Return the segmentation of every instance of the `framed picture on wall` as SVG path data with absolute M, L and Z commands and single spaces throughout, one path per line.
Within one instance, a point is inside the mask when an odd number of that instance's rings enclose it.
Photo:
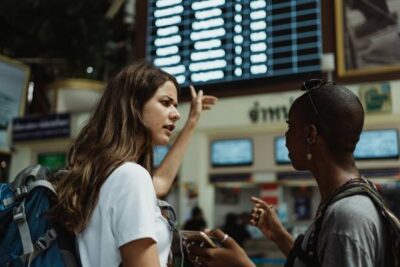
M 335 5 L 336 29 L 337 54 L 338 76 L 345 77 L 367 75 L 379 73 L 400 71 L 400 0 L 336 0 Z

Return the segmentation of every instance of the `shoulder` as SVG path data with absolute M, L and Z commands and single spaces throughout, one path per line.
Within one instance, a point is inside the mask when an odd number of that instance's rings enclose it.
M 385 229 L 385 224 L 381 215 L 374 203 L 368 196 L 362 195 L 356 195 L 341 199 L 333 203 L 328 208 L 324 216 L 321 230 L 325 236 L 337 235 L 350 237 L 355 240 L 367 242 L 374 240 L 380 239 L 384 233 Z
M 386 227 L 382 217 L 378 209 L 370 198 L 364 195 L 353 195 L 339 200 L 331 204 L 328 208 L 323 218 L 319 241 L 319 252 L 324 263 L 331 262 L 336 266 L 368 266 L 382 259 L 384 253 L 386 241 Z M 348 265 L 349 262 L 354 263 L 354 265 Z
M 126 162 L 118 167 L 111 173 L 110 177 L 113 176 L 145 176 L 150 177 L 150 175 L 148 171 L 145 168 L 138 164 L 133 162 Z
M 140 180 L 151 180 L 151 177 L 149 173 L 145 168 L 138 164 L 133 162 L 126 162 L 118 167 L 111 173 L 107 179 L 107 181 L 121 182 L 124 183 L 134 182 Z
M 112 191 L 113 192 L 118 192 L 123 194 L 124 192 L 129 193 L 134 192 L 131 190 L 137 190 L 145 188 L 149 188 L 150 191 L 153 187 L 151 177 L 148 171 L 140 165 L 136 163 L 130 162 L 126 162 L 118 167 L 109 175 L 101 189 L 104 192 Z
M 324 219 L 334 219 L 340 222 L 347 222 L 347 224 L 358 224 L 364 221 L 367 222 L 379 221 L 380 217 L 378 210 L 372 200 L 368 196 L 362 195 L 356 195 L 348 197 L 339 200 L 331 204 L 328 208 L 324 217 Z

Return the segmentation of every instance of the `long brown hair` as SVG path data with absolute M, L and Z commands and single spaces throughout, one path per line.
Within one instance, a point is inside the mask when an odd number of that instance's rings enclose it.
M 167 81 L 173 82 L 178 89 L 178 85 L 174 77 L 146 62 L 138 62 L 127 66 L 118 73 L 114 78 L 110 80 L 87 124 L 83 127 L 70 149 L 68 157 L 69 161 L 68 170 L 61 177 L 54 181 L 58 194 L 58 198 L 50 214 L 54 219 L 65 227 L 69 232 L 77 234 L 84 230 L 98 201 L 100 190 L 108 176 L 113 170 L 125 162 L 134 161 L 141 165 L 151 173 L 153 156 L 151 134 L 142 121 L 142 112 L 144 104 L 154 95 L 158 88 Z

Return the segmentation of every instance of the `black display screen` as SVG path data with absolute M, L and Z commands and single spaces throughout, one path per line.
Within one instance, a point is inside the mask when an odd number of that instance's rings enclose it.
M 320 71 L 320 62 L 322 51 L 321 39 L 320 6 L 319 0 L 209 0 L 198 1 L 178 0 L 148 0 L 146 51 L 146 58 L 162 69 L 175 76 L 180 84 L 184 86 L 191 84 L 214 84 L 226 82 L 316 72 Z

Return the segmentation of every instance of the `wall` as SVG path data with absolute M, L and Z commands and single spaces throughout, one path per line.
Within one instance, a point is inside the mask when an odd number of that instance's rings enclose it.
M 283 135 L 286 129 L 286 124 L 284 118 L 272 120 L 268 115 L 264 121 L 262 111 L 259 115 L 257 123 L 252 121 L 248 113 L 255 108 L 255 102 L 258 102 L 258 106 L 263 109 L 270 108 L 289 108 L 292 101 L 301 94 L 300 90 L 281 93 L 252 95 L 252 96 L 233 97 L 220 99 L 213 109 L 202 114 L 198 128 L 192 139 L 182 165 L 177 193 L 179 197 L 173 196 L 174 203 L 179 199 L 178 218 L 182 224 L 189 216 L 192 206 L 196 204 L 203 208 L 205 217 L 209 223 L 209 227 L 219 225 L 224 214 L 216 214 L 215 195 L 215 186 L 208 181 L 211 174 L 224 173 L 251 172 L 255 175 L 254 184 L 275 180 L 275 172 L 280 171 L 294 171 L 291 166 L 276 166 L 273 159 L 273 138 L 278 135 Z M 256 146 L 254 167 L 248 167 L 225 169 L 216 169 L 209 166 L 208 150 L 210 140 L 218 138 L 240 137 L 241 136 L 249 136 L 254 137 Z M 40 152 L 67 151 L 71 138 L 59 140 L 42 140 L 33 142 L 19 143 L 14 144 L 14 149 L 10 173 L 11 178 L 15 176 L 24 166 L 35 163 Z M 382 128 L 400 128 L 400 81 L 391 81 L 393 105 L 392 113 L 388 114 L 367 115 L 365 129 Z M 72 114 L 72 130 L 71 137 L 75 136 L 88 117 L 88 113 Z M 382 162 L 372 161 L 358 163 L 361 168 L 400 166 L 399 160 L 391 160 Z M 178 123 L 177 131 L 182 128 L 190 108 L 189 103 L 183 103 L 179 106 L 183 119 Z M 188 184 L 194 185 L 198 192 L 198 199 L 188 199 L 186 188 Z M 348 87 L 358 94 L 358 85 L 352 85 Z M 290 203 L 290 194 L 286 194 Z M 229 207 L 221 207 L 227 211 Z M 244 207 L 248 204 L 239 204 Z

